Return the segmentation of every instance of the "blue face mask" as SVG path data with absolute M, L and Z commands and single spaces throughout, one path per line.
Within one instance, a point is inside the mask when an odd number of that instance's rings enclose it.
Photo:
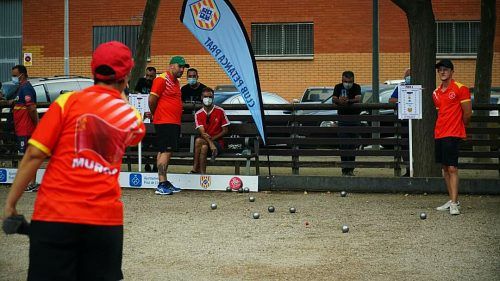
M 197 79 L 195 78 L 187 78 L 187 81 L 189 85 L 195 85 L 197 83 Z
M 403 79 L 405 80 L 405 84 L 410 85 L 411 83 L 411 77 L 409 76 L 407 76 Z
M 16 85 L 20 84 L 19 83 L 19 77 L 14 76 L 11 78 L 13 83 Z

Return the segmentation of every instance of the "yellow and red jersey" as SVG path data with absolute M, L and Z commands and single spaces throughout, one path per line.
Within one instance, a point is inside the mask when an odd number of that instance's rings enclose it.
M 182 104 L 182 97 L 180 83 L 170 72 L 167 72 L 154 79 L 150 94 L 158 97 L 158 103 L 153 118 L 153 124 L 175 124 L 180 125 L 181 121 L 183 105 Z
M 463 113 L 461 104 L 465 102 L 470 102 L 471 96 L 468 88 L 462 84 L 452 80 L 445 91 L 442 90 L 440 85 L 433 93 L 433 101 L 438 111 L 438 115 L 435 126 L 434 137 L 437 139 L 447 137 L 453 137 L 466 138 L 465 124 L 463 122 Z
M 33 220 L 74 223 L 97 225 L 123 225 L 123 205 L 120 199 L 121 191 L 118 180 L 123 155 L 126 147 L 139 143 L 146 131 L 139 113 L 121 98 L 119 91 L 102 86 L 96 85 L 80 91 L 61 95 L 51 106 L 38 125 L 29 143 L 42 151 L 51 157 L 36 199 Z

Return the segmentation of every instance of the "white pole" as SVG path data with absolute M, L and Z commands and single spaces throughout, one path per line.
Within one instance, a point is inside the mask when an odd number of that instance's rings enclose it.
M 410 177 L 413 177 L 414 170 L 413 169 L 413 157 L 412 153 L 413 147 L 412 149 L 413 144 L 412 137 L 412 119 L 410 119 L 408 120 L 409 124 L 409 157 L 410 173 Z
M 141 172 L 142 166 L 142 142 L 139 142 L 138 147 L 138 172 Z

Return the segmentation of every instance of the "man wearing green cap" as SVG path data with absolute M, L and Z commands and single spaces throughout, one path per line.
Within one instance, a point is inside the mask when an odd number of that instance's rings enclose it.
M 179 56 L 172 57 L 167 71 L 158 77 L 154 79 L 149 98 L 149 105 L 152 116 L 153 123 L 156 131 L 158 152 L 157 159 L 157 163 L 159 179 L 159 183 L 155 193 L 161 195 L 171 195 L 175 192 L 179 192 L 180 188 L 176 187 L 167 180 L 167 172 L 169 161 L 173 152 L 178 149 L 178 143 L 180 132 L 182 111 L 183 107 L 182 103 L 180 83 L 178 79 L 182 76 L 184 69 L 189 67 L 184 58 Z

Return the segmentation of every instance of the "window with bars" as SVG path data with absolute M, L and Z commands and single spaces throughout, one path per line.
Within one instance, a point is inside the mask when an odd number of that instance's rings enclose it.
M 131 25 L 129 26 L 93 26 L 93 49 L 96 50 L 97 46 L 103 43 L 111 41 L 117 41 L 121 42 L 126 45 L 131 49 L 133 57 L 136 52 L 136 47 L 139 35 L 140 27 L 139 25 Z M 149 60 L 150 54 L 149 49 L 147 53 L 147 57 Z
M 252 41 L 252 46 L 256 57 L 312 57 L 314 54 L 314 40 L 313 23 L 273 23 L 265 24 L 260 23 L 251 25 Z
M 476 55 L 479 41 L 480 25 L 480 21 L 437 21 L 436 24 L 437 48 L 437 55 Z

